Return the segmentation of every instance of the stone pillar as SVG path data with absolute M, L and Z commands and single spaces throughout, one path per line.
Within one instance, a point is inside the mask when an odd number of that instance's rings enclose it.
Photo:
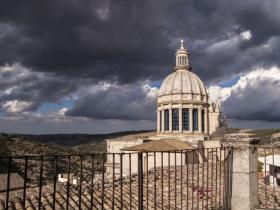
M 204 110 L 204 118 L 205 132 L 207 134 L 209 134 L 208 127 L 208 118 L 209 120 L 208 110 L 206 107 Z
M 170 108 L 169 111 L 169 132 L 172 132 L 172 108 Z
M 202 120 L 201 122 L 202 118 L 201 115 L 202 117 L 202 112 L 201 114 L 202 110 L 199 106 L 198 111 L 198 130 L 200 134 L 202 131 Z
M 160 119 L 160 111 L 158 108 L 157 113 L 157 133 L 161 132 L 160 131 L 160 122 L 161 124 Z
M 162 116 L 162 120 L 161 118 L 162 122 L 162 131 L 160 132 L 164 132 L 165 130 L 165 122 L 164 109 L 162 109 L 162 114 L 161 112 Z
M 257 150 L 254 145 L 259 143 L 260 139 L 254 138 L 243 137 L 239 138 L 237 137 L 235 138 L 227 139 L 226 142 L 233 147 L 232 164 L 231 168 L 232 172 L 231 177 L 232 175 L 231 186 L 231 193 L 232 195 L 230 200 L 231 210 L 254 210 L 258 205 L 258 159 Z
M 190 132 L 193 132 L 193 109 L 191 106 L 189 109 L 189 124 Z
M 182 130 L 182 107 L 180 107 L 179 110 L 179 132 L 182 132 L 183 128 Z

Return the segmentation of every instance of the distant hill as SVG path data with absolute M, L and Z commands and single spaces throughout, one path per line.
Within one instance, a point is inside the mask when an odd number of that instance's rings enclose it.
M 46 144 L 42 143 L 32 140 L 28 140 L 22 137 L 8 134 L 1 134 L 0 137 L 0 155 L 3 156 L 13 156 L 34 155 L 41 155 L 62 154 L 69 154 L 74 152 L 69 148 L 64 147 L 59 145 L 51 144 Z
M 274 142 L 279 142 L 280 136 L 280 129 L 246 129 L 232 128 L 228 128 L 226 131 L 227 134 L 233 133 L 237 133 L 239 132 L 253 134 L 253 136 L 261 139 L 260 145 L 267 144 L 276 143 Z
M 124 131 L 126 132 L 121 132 L 106 134 L 57 134 L 41 135 L 19 134 L 12 134 L 0 133 L 0 156 L 19 155 L 40 155 L 63 154 L 83 153 L 106 152 L 106 144 L 105 139 L 115 138 L 132 134 L 136 134 L 150 132 L 148 131 Z
M 20 136 L 25 138 L 29 140 L 34 140 L 43 143 L 51 143 L 69 147 L 75 146 L 83 144 L 98 143 L 105 139 L 107 139 L 114 138 L 131 134 L 136 134 L 141 133 L 150 132 L 150 130 L 142 130 L 138 131 L 126 131 L 113 133 L 105 134 L 47 134 L 41 135 L 21 134 L 17 134 Z

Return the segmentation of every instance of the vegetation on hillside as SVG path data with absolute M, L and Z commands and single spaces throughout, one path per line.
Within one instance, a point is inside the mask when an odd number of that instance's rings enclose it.
M 256 135 L 256 136 L 260 138 L 264 138 L 269 137 L 269 138 L 273 135 L 271 134 L 278 133 L 280 132 L 280 129 L 256 129 L 258 130 L 253 130 L 248 132 Z

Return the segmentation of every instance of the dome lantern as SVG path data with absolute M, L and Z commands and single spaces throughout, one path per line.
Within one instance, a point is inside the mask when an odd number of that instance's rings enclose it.
M 184 40 L 181 40 L 180 45 L 180 49 L 177 50 L 176 55 L 176 65 L 175 70 L 182 69 L 190 70 L 191 68 L 190 69 L 189 58 L 189 52 L 184 46 Z

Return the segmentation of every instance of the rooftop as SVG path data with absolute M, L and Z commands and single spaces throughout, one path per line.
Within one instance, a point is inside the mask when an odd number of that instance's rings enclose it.
M 189 143 L 178 140 L 155 140 L 153 141 L 152 141 L 138 145 L 133 146 L 129 147 L 123 149 L 123 151 L 134 151 L 151 152 L 168 151 L 185 150 L 189 149 L 193 149 L 196 147 L 194 147 Z

